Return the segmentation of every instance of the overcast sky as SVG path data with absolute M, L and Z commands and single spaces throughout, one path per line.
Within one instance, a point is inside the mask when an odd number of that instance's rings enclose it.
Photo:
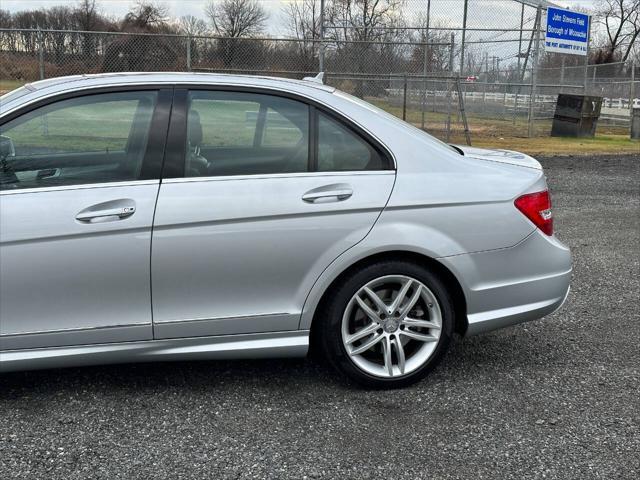
M 158 0 L 158 3 L 168 6 L 171 16 L 176 17 L 188 15 L 204 18 L 204 7 L 208 0 Z M 56 5 L 75 5 L 78 0 L 0 0 L 0 7 L 13 12 L 21 10 L 48 7 Z M 435 17 L 446 17 L 450 20 L 454 17 L 461 17 L 463 0 L 432 0 L 432 11 Z M 294 0 L 259 0 L 270 16 L 269 27 L 270 34 L 280 31 L 283 24 L 281 12 L 283 4 Z M 135 0 L 97 0 L 104 13 L 118 17 L 123 16 L 135 2 Z M 488 19 L 495 20 L 497 6 L 501 4 L 509 4 L 510 10 L 519 8 L 514 3 L 507 0 L 470 0 L 470 4 L 476 7 L 483 2 L 492 7 L 485 9 Z M 553 0 L 559 5 L 569 8 L 579 6 L 592 7 L 598 0 Z M 411 13 L 417 12 L 423 4 L 426 8 L 427 0 L 407 0 L 406 7 Z M 476 10 L 472 13 L 476 21 L 481 14 Z

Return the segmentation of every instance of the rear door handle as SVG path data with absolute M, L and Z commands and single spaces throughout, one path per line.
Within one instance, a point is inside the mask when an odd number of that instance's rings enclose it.
M 342 201 L 349 198 L 354 194 L 352 189 L 349 185 L 341 184 L 336 185 L 331 185 L 314 189 L 309 191 L 302 196 L 302 200 L 308 203 L 324 203 Z
M 75 219 L 83 223 L 95 223 L 103 221 L 111 221 L 124 219 L 134 214 L 136 210 L 135 202 L 131 200 L 117 200 L 95 205 L 83 210 L 77 214 Z

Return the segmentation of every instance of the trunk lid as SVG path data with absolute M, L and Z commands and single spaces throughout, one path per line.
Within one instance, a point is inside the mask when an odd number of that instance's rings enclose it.
M 541 164 L 536 160 L 530 156 L 522 153 L 508 150 L 496 149 L 485 149 L 460 145 L 455 145 L 456 148 L 463 152 L 465 157 L 488 161 L 514 165 L 538 170 L 542 170 Z

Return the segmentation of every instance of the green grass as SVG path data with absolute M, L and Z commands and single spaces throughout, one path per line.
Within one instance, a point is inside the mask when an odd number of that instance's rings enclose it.
M 572 155 L 640 153 L 640 144 L 630 140 L 628 128 L 624 127 L 599 124 L 595 138 L 564 138 L 547 136 L 551 129 L 551 120 L 535 121 L 534 131 L 538 136 L 527 138 L 528 124 L 525 118 L 516 118 L 515 123 L 512 118 L 497 119 L 475 113 L 467 115 L 473 145 L 478 147 L 511 149 L 534 155 Z M 447 113 L 426 111 L 426 130 L 444 140 Z M 452 129 L 450 142 L 464 144 L 465 140 L 462 124 L 457 122 L 455 109 L 452 113 Z M 368 97 L 369 102 L 400 118 L 402 117 L 402 107 L 391 104 L 387 101 Z M 406 114 L 408 122 L 421 127 L 421 110 L 414 108 L 408 108 Z
M 106 106 L 88 105 L 80 105 L 60 110 L 47 112 L 46 115 L 38 114 L 23 123 L 14 126 L 10 123 L 4 126 L 1 133 L 10 137 L 13 141 L 18 154 L 23 154 L 55 151 L 72 153 L 81 152 L 120 151 L 125 149 L 133 118 L 138 102 L 134 100 L 130 100 L 114 103 L 110 103 Z
M 537 138 L 486 138 L 474 139 L 473 144 L 480 147 L 502 148 L 520 151 L 532 155 L 578 155 L 601 154 L 633 154 L 640 155 L 640 142 L 631 141 L 628 135 L 598 135 L 594 138 L 563 138 L 559 137 Z M 456 139 L 459 143 L 463 143 L 463 138 L 457 137 Z
M 192 108 L 198 111 L 203 129 L 203 139 L 202 144 L 219 147 L 236 146 L 249 147 L 253 145 L 258 113 L 260 105 L 256 102 L 248 102 L 196 99 L 192 102 Z M 301 131 L 289 120 L 272 109 L 268 109 L 262 146 L 293 146 L 302 138 Z M 307 116 L 308 112 L 304 109 L 300 112 Z

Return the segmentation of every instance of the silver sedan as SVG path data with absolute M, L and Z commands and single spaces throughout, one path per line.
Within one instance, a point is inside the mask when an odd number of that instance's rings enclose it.
M 571 271 L 570 251 L 554 236 L 551 200 L 540 163 L 517 152 L 450 146 L 365 102 L 312 79 L 299 81 L 244 76 L 165 74 L 116 74 L 59 78 L 29 84 L 0 98 L 0 371 L 139 361 L 304 356 L 310 350 L 326 357 L 340 372 L 369 387 L 395 387 L 409 384 L 425 376 L 443 356 L 454 333 L 472 335 L 546 316 L 561 306 L 568 294 Z

